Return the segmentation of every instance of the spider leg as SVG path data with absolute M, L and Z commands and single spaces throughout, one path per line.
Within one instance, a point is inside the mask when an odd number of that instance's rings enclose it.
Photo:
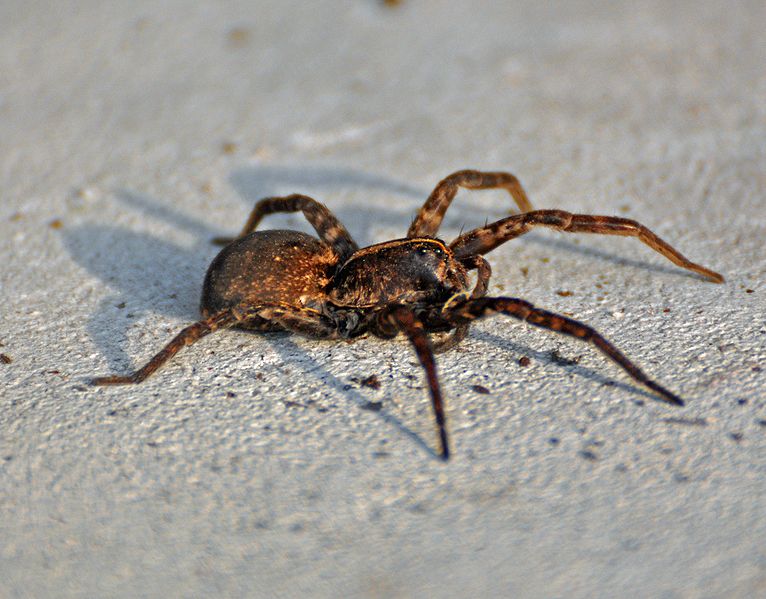
M 466 258 L 462 262 L 463 266 L 468 270 L 477 270 L 478 274 L 476 284 L 470 296 L 470 299 L 475 299 L 486 295 L 491 274 L 491 266 L 483 257 L 477 255 Z M 459 324 L 449 336 L 441 340 L 432 343 L 434 353 L 438 354 L 445 352 L 461 343 L 466 337 L 469 331 L 470 324 Z M 450 301 L 448 301 L 444 308 L 450 306 Z
M 172 339 L 166 346 L 141 368 L 133 373 L 125 376 L 116 375 L 93 378 L 90 383 L 97 386 L 141 383 L 184 347 L 194 343 L 203 337 L 219 329 L 237 326 L 265 330 L 264 325 L 275 324 L 285 329 L 308 337 L 329 339 L 337 337 L 338 329 L 324 320 L 317 311 L 276 306 L 235 308 L 225 310 L 185 328 Z M 249 327 L 250 323 L 256 326 Z
M 443 460 L 448 460 L 450 454 L 444 409 L 444 404 L 438 379 L 433 349 L 423 324 L 409 308 L 400 305 L 384 311 L 378 315 L 376 326 L 370 331 L 381 337 L 391 337 L 400 331 L 406 334 L 410 341 L 425 372 L 430 392 L 440 443 L 440 455 Z
M 723 276 L 707 268 L 692 262 L 645 226 L 633 220 L 618 217 L 574 214 L 560 210 L 537 210 L 523 214 L 510 216 L 483 227 L 471 231 L 460 236 L 449 245 L 459 261 L 476 254 L 485 254 L 502 244 L 523 234 L 535 227 L 541 226 L 572 233 L 587 233 L 636 237 L 642 242 L 665 257 L 678 266 L 696 273 L 713 282 L 720 283 L 724 281 Z
M 306 337 L 320 339 L 334 339 L 341 336 L 339 327 L 321 315 L 318 311 L 310 309 L 303 309 L 286 306 L 275 306 L 257 310 L 257 314 L 260 318 L 265 319 L 270 323 L 278 324 L 284 329 Z
M 599 333 L 588 325 L 555 313 L 538 308 L 524 300 L 506 297 L 472 299 L 451 309 L 446 317 L 458 323 L 467 322 L 497 313 L 502 313 L 536 326 L 583 340 L 592 344 L 610 359 L 622 368 L 632 378 L 657 394 L 665 401 L 671 404 L 680 406 L 684 405 L 684 401 L 679 397 L 652 380 L 619 350 Z
M 129 375 L 122 376 L 116 375 L 95 378 L 91 380 L 91 384 L 99 386 L 121 384 L 134 384 L 142 382 L 171 358 L 183 347 L 194 343 L 203 337 L 221 328 L 230 327 L 238 322 L 239 318 L 234 310 L 229 309 L 197 322 L 185 328 L 179 333 L 158 353 L 140 369 Z
M 407 234 L 407 238 L 422 237 L 432 237 L 436 235 L 447 209 L 455 197 L 460 187 L 471 189 L 479 189 L 502 188 L 507 190 L 513 198 L 521 212 L 529 212 L 532 207 L 520 182 L 514 175 L 504 172 L 485 172 L 473 170 L 462 170 L 454 173 L 439 182 L 422 207 L 409 229 Z
M 257 202 L 240 234 L 237 238 L 243 237 L 255 231 L 262 218 L 272 213 L 295 212 L 302 211 L 307 220 L 315 229 L 320 239 L 329 245 L 341 256 L 342 261 L 359 248 L 346 229 L 327 207 L 310 197 L 300 194 L 293 194 L 284 197 L 271 197 L 262 199 Z M 236 238 L 220 237 L 212 240 L 215 245 L 226 245 Z

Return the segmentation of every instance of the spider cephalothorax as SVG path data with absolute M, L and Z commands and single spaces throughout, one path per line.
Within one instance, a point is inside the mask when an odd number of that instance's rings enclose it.
M 724 277 L 690 261 L 644 226 L 632 220 L 616 217 L 573 214 L 559 210 L 533 210 L 520 183 L 511 173 L 462 170 L 440 181 L 421 209 L 404 238 L 360 249 L 343 226 L 324 205 L 300 194 L 259 200 L 238 238 L 215 240 L 226 245 L 213 261 L 205 277 L 201 303 L 202 320 L 187 327 L 143 367 L 130 375 L 95 378 L 94 385 L 140 383 L 183 347 L 220 328 L 234 327 L 260 331 L 285 330 L 320 339 L 352 338 L 367 332 L 386 339 L 403 332 L 408 338 L 426 372 L 440 439 L 440 456 L 450 457 L 442 398 L 433 353 L 454 346 L 466 335 L 470 321 L 500 312 L 537 326 L 590 342 L 637 381 L 671 404 L 684 405 L 680 398 L 652 380 L 594 329 L 573 319 L 537 308 L 524 300 L 508 297 L 485 297 L 492 269 L 482 255 L 538 225 L 564 231 L 637 237 L 676 264 L 720 284 Z M 435 238 L 444 215 L 459 187 L 479 189 L 504 188 L 511 194 L 521 212 L 461 235 L 449 244 Z M 319 239 L 297 231 L 277 230 L 255 231 L 261 219 L 270 213 L 302 211 L 317 233 Z M 448 337 L 433 345 L 428 334 L 450 332 Z M 468 272 L 477 270 L 476 284 L 470 289 Z

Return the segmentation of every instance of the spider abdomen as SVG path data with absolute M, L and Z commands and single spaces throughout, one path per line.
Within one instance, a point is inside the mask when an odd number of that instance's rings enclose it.
M 278 230 L 255 231 L 228 244 L 212 262 L 205 277 L 201 301 L 201 314 L 206 316 L 237 306 L 255 307 L 265 305 L 279 305 L 300 308 L 308 303 L 325 301 L 325 290 L 338 257 L 332 250 L 316 238 L 298 231 Z

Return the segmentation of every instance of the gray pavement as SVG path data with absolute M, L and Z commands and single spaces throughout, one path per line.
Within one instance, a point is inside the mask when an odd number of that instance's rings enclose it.
M 4 2 L 0 9 L 0 354 L 0 495 L 0 597 L 726 597 L 766 597 L 766 304 L 764 238 L 766 231 L 766 9 L 762 2 L 579 2 L 555 3 L 406 1 L 393 9 L 373 0 L 298 2 Z M 445 465 L 433 453 L 436 441 L 423 375 L 406 342 L 363 338 L 351 344 L 223 331 L 189 348 L 138 388 L 93 388 L 89 376 L 125 372 L 140 365 L 196 316 L 202 277 L 216 251 L 209 238 L 238 231 L 257 197 L 305 192 L 328 204 L 363 245 L 401 236 L 437 180 L 462 167 L 511 170 L 522 179 L 535 206 L 639 219 L 691 258 L 726 275 L 725 285 L 710 284 L 674 266 L 635 240 L 536 231 L 491 253 L 493 294 L 518 296 L 590 323 L 689 404 L 679 409 L 660 403 L 587 345 L 498 318 L 482 321 L 459 348 L 438 357 L 455 457 Z M 511 203 L 501 192 L 462 192 L 443 223 L 444 238 L 506 215 Z M 273 217 L 263 226 L 307 229 L 300 217 Z M 379 390 L 359 383 L 375 373 Z

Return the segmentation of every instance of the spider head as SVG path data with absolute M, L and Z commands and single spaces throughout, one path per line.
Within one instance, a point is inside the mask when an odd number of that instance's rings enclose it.
M 452 252 L 442 241 L 430 238 L 416 238 L 395 240 L 367 247 L 357 251 L 344 263 L 336 273 L 331 284 L 330 297 L 334 304 L 357 307 L 369 307 L 397 303 L 432 302 L 445 301 L 454 294 L 468 288 L 468 278 L 465 268 L 457 261 Z

